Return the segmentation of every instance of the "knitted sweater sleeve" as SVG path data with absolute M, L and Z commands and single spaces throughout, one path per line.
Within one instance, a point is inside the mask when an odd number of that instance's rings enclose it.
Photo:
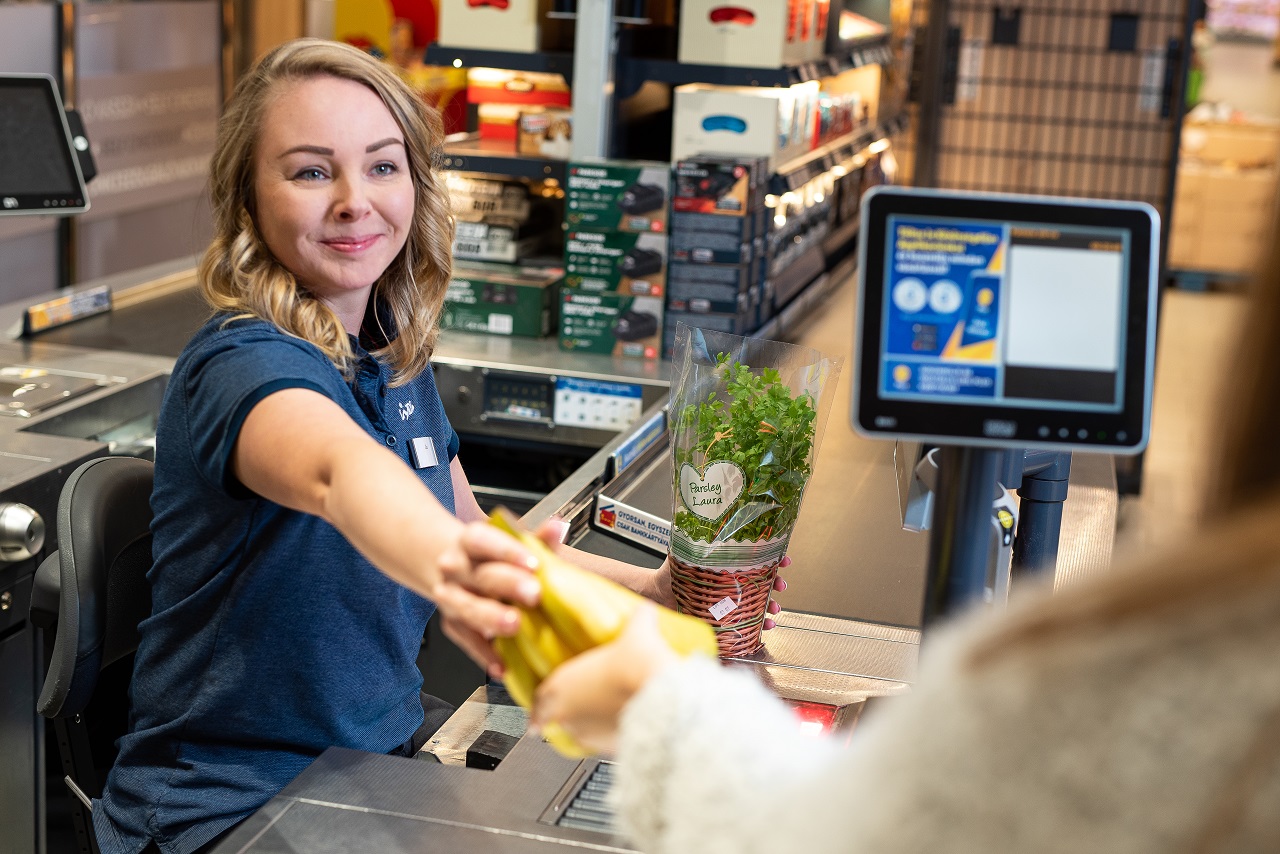
M 793 803 L 820 778 L 822 769 L 842 761 L 841 753 L 823 740 L 803 734 L 790 710 L 747 673 L 729 670 L 706 658 L 693 658 L 663 670 L 628 704 L 621 726 L 618 775 L 614 799 L 625 833 L 647 854 L 699 851 L 705 854 L 778 851 L 778 839 L 792 837 L 790 823 L 810 825 L 821 819 L 811 805 L 788 818 Z

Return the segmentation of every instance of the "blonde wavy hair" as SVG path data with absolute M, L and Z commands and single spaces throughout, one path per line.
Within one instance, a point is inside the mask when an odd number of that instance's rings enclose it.
M 433 163 L 443 139 L 439 117 L 385 64 L 349 45 L 308 37 L 285 43 L 265 55 L 240 81 L 220 121 L 210 177 L 214 237 L 198 266 L 202 294 L 216 311 L 269 321 L 282 331 L 317 345 L 343 374 L 349 375 L 353 356 L 347 333 L 336 314 L 299 284 L 295 276 L 271 255 L 254 221 L 253 166 L 265 111 L 283 84 L 323 76 L 350 80 L 366 86 L 380 97 L 404 135 L 415 195 L 414 215 L 404 248 L 374 284 L 373 299 L 395 328 L 383 331 L 389 343 L 374 353 L 394 369 L 393 385 L 406 383 L 427 368 L 438 334 L 438 322 L 450 274 L 454 228 L 446 185 Z

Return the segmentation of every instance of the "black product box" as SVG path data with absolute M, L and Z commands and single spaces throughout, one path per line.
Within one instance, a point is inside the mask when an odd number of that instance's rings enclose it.
M 764 177 L 768 174 L 767 160 L 758 158 L 701 157 L 679 161 L 673 166 L 674 179 L 672 210 L 677 213 L 701 213 L 742 217 L 751 215 L 763 206 Z
M 760 219 L 756 216 L 732 217 L 713 214 L 672 212 L 671 233 L 676 234 L 687 231 L 698 232 L 706 232 L 732 235 L 737 239 L 747 242 L 762 234 L 756 230 Z
M 564 289 L 561 294 L 559 341 L 561 350 L 653 359 L 659 358 L 661 351 L 664 308 L 662 299 L 657 297 L 638 297 Z
M 636 233 L 662 233 L 667 231 L 670 185 L 670 167 L 668 163 L 600 160 L 596 161 L 573 161 L 568 164 L 566 182 L 566 222 L 569 229 L 609 230 Z
M 677 281 L 685 283 L 704 283 L 725 286 L 733 286 L 739 293 L 748 290 L 758 278 L 760 267 L 756 264 L 705 264 L 683 261 L 672 261 L 668 270 L 668 286 Z
M 749 263 L 763 251 L 763 240 L 757 239 L 746 242 L 732 233 L 700 232 L 680 230 L 670 236 L 670 253 L 673 261 L 686 261 L 698 263 L 735 264 Z
M 753 331 L 750 327 L 754 319 L 754 312 L 748 311 L 725 313 L 698 313 L 673 311 L 667 311 L 666 322 L 671 329 L 678 323 L 683 323 L 691 327 L 740 335 Z
M 709 313 L 743 313 L 753 307 L 753 292 L 749 290 L 740 290 L 732 285 L 692 282 L 672 281 L 668 283 L 667 307 L 669 311 L 682 311 L 702 314 Z
M 567 232 L 565 243 L 565 287 L 597 293 L 611 293 L 632 296 L 662 297 L 665 292 L 668 242 L 666 234 L 585 231 L 579 230 Z

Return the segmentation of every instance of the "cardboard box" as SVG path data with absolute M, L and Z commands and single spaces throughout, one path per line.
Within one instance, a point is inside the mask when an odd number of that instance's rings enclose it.
M 680 311 L 695 313 L 729 313 L 738 314 L 745 313 L 754 306 L 753 297 L 755 293 L 749 289 L 741 289 L 732 284 L 722 284 L 707 282 L 673 281 L 668 283 L 667 312 Z
M 521 182 L 466 177 L 451 171 L 445 173 L 453 213 L 457 221 L 477 222 L 489 219 L 495 219 L 515 223 L 527 222 L 531 212 L 531 203 L 527 187 Z
M 763 236 L 763 232 L 757 230 L 762 219 L 759 215 L 745 216 L 725 216 L 713 213 L 691 213 L 673 212 L 671 216 L 671 230 L 673 234 L 680 232 L 709 232 L 730 235 L 744 242 L 749 242 L 758 236 Z
M 570 229 L 584 228 L 638 233 L 666 231 L 670 189 L 670 164 L 644 161 L 572 161 L 568 166 L 566 184 L 566 222 Z
M 455 265 L 447 291 L 441 317 L 441 328 L 508 336 L 541 337 L 551 334 L 558 290 L 563 271 L 557 268 L 537 268 L 477 263 Z
M 564 78 L 560 74 L 515 71 L 485 68 L 473 68 L 468 71 L 467 100 L 474 104 L 502 104 L 522 106 L 555 106 L 568 108 L 571 104 L 571 92 Z
M 1193 158 L 1206 163 L 1230 163 L 1241 167 L 1262 166 L 1276 163 L 1280 150 L 1280 124 L 1240 123 L 1188 123 L 1183 126 L 1181 141 L 1181 157 Z
M 551 0 L 438 0 L 436 7 L 439 11 L 439 40 L 440 45 L 526 53 L 573 50 L 573 22 L 548 19 L 546 15 L 552 8 Z
M 771 170 L 811 149 L 818 104 L 819 84 L 815 81 L 777 88 L 716 86 L 702 84 L 689 84 L 675 88 L 672 151 L 673 161 L 711 154 L 743 155 L 767 158 Z
M 762 238 L 757 238 L 744 243 L 740 237 L 730 233 L 682 231 L 673 232 L 670 238 L 670 253 L 673 260 L 701 263 L 734 265 L 748 263 L 763 254 L 764 250 Z
M 517 154 L 530 155 L 565 160 L 572 154 L 572 111 L 566 108 L 554 107 L 531 107 L 520 110 L 517 125 Z
M 565 286 L 569 288 L 598 293 L 613 293 L 634 296 L 662 297 L 665 292 L 667 264 L 667 237 L 661 234 L 578 230 L 567 232 L 565 242 Z
M 528 256 L 541 247 L 547 235 L 545 230 L 513 224 L 482 222 L 457 222 L 453 250 L 454 257 L 463 260 L 486 261 L 513 263 Z
M 693 284 L 704 283 L 725 286 L 731 286 L 739 292 L 744 292 L 751 288 L 759 279 L 759 265 L 753 263 L 729 265 L 719 264 L 705 264 L 680 261 L 671 261 L 668 270 L 668 289 L 676 281 Z
M 528 53 L 538 52 L 541 48 L 540 35 L 540 0 L 439 0 L 439 28 L 438 41 L 442 45 Z
M 685 0 L 681 3 L 678 58 L 681 63 L 776 68 L 817 59 L 825 53 L 825 31 L 819 34 L 818 3 L 814 0 L 738 0 L 731 4 L 718 0 Z
M 559 343 L 562 350 L 651 359 L 659 359 L 663 340 L 663 300 L 659 297 L 634 297 L 612 294 L 592 293 L 566 288 L 561 294 L 559 330 Z

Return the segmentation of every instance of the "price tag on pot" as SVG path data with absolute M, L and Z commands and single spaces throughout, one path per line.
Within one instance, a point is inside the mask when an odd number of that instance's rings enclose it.
M 715 620 L 721 620 L 727 615 L 737 608 L 737 604 L 731 598 L 725 597 L 710 608 L 709 612 Z
M 681 498 L 685 506 L 694 514 L 703 519 L 710 521 L 720 518 L 733 506 L 743 490 L 745 478 L 742 469 L 736 464 L 725 460 L 709 464 L 701 475 L 692 465 L 686 463 L 681 468 L 679 478 Z

